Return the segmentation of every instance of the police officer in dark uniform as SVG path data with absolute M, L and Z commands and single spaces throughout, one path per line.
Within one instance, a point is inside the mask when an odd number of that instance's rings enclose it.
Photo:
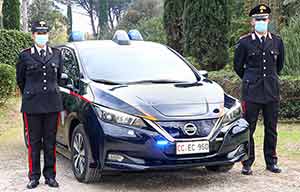
M 23 115 L 24 124 L 28 141 L 29 178 L 29 183 L 27 184 L 27 188 L 31 189 L 38 186 L 41 174 L 40 165 L 40 152 L 42 148 L 44 152 L 44 162 L 43 175 L 45 178 L 45 183 L 51 187 L 58 187 L 59 185 L 55 179 L 56 173 L 56 134 L 60 119 L 60 111 L 62 111 L 62 101 L 58 84 L 62 73 L 62 57 L 60 51 L 47 45 L 49 28 L 44 21 L 32 23 L 32 37 L 34 41 L 34 45 L 30 48 L 24 50 L 20 53 L 18 62 L 16 68 L 16 73 L 17 83 L 20 89 L 22 96 L 22 102 L 21 111 Z
M 242 104 L 245 118 L 250 125 L 250 152 L 249 159 L 243 162 L 242 174 L 247 175 L 251 175 L 252 173 L 251 167 L 255 159 L 254 141 L 253 136 L 255 131 L 259 113 L 261 109 L 264 120 L 264 156 L 266 165 L 266 169 L 274 173 L 280 173 L 281 169 L 277 165 L 277 156 L 276 152 L 277 138 L 277 122 L 278 116 L 280 95 L 279 92 L 279 80 L 278 76 L 283 67 L 284 61 L 284 46 L 282 40 L 278 36 L 268 32 L 268 25 L 270 21 L 269 15 L 270 17 L 271 10 L 266 4 L 260 4 L 251 10 L 249 15 L 252 19 L 251 23 L 254 28 L 253 32 L 241 37 L 236 47 L 234 61 L 234 69 L 238 75 L 242 80 Z

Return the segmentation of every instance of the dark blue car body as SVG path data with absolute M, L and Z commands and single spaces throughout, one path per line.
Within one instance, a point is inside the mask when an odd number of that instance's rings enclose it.
M 112 41 L 86 41 L 66 44 L 58 47 L 64 55 L 64 73 L 60 85 L 65 109 L 61 113 L 61 121 L 57 136 L 57 143 L 60 152 L 71 159 L 73 163 L 73 171 L 76 172 L 76 161 L 79 168 L 81 160 L 84 169 L 74 174 L 79 181 L 89 182 L 93 176 L 87 176 L 90 170 L 94 170 L 99 174 L 94 177 L 99 177 L 102 173 L 114 171 L 128 171 L 174 169 L 178 168 L 204 166 L 215 170 L 222 166 L 231 165 L 247 158 L 248 153 L 249 131 L 247 122 L 239 114 L 226 124 L 223 123 L 227 111 L 235 107 L 240 108 L 239 101 L 228 95 L 215 83 L 200 75 L 197 70 L 178 54 L 171 49 L 162 45 L 148 42 L 132 42 L 128 45 L 120 45 Z M 131 46 L 135 49 L 140 49 L 144 46 L 160 47 L 166 50 L 183 61 L 194 74 L 198 82 L 190 83 L 183 82 L 175 83 L 117 83 L 101 80 L 93 80 L 89 74 L 86 61 L 80 53 L 87 47 L 100 50 L 107 49 L 114 49 L 118 58 L 118 51 L 123 46 Z M 77 132 L 84 136 L 85 149 L 82 153 L 83 160 L 78 159 L 80 155 L 74 153 L 78 150 L 73 148 L 72 142 L 76 140 L 74 132 L 80 126 L 82 130 Z M 121 122 L 128 120 L 132 115 L 139 124 L 135 126 L 128 124 L 110 122 L 102 119 L 103 115 L 110 120 L 112 114 Z M 202 141 L 209 144 L 207 152 L 192 152 L 194 147 L 200 147 Z M 181 146 L 184 153 L 179 155 L 177 143 L 185 142 L 185 146 Z M 197 141 L 197 146 L 192 144 Z

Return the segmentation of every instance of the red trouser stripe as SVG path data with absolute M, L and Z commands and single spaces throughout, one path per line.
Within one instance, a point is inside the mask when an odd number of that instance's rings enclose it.
M 246 113 L 247 108 L 246 103 L 246 101 L 242 101 L 242 109 L 243 113 Z
M 56 143 L 54 146 L 54 173 L 56 173 Z M 58 112 L 57 123 L 56 130 L 57 132 L 57 130 L 60 125 L 60 112 Z
M 29 129 L 27 115 L 24 111 L 24 118 L 26 133 L 28 145 L 28 155 L 29 167 L 29 171 L 31 177 L 32 174 L 32 148 L 30 142 Z

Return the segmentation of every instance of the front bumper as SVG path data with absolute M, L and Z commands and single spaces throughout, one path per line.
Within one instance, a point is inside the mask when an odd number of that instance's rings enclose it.
M 102 122 L 101 124 L 105 134 L 104 157 L 103 171 L 128 171 L 151 170 L 173 169 L 202 166 L 217 165 L 230 164 L 248 159 L 249 133 L 248 124 L 244 119 L 240 119 L 227 126 L 219 129 L 215 133 L 209 140 L 210 146 L 210 152 L 201 154 L 176 155 L 176 141 L 174 142 L 167 141 L 163 136 L 155 131 L 137 129 L 130 127 L 120 127 L 115 125 L 107 124 Z M 165 140 L 164 145 L 158 145 L 158 140 Z M 123 158 L 110 159 L 111 155 Z

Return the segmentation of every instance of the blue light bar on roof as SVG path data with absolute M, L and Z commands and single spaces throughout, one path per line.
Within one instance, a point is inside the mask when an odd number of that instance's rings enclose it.
M 134 29 L 133 29 L 129 31 L 128 34 L 130 40 L 141 41 L 143 41 L 143 38 L 141 34 L 138 30 Z
M 130 44 L 130 40 L 128 36 L 126 31 L 122 30 L 117 30 L 114 35 L 112 40 L 115 42 L 120 45 L 128 45 Z

